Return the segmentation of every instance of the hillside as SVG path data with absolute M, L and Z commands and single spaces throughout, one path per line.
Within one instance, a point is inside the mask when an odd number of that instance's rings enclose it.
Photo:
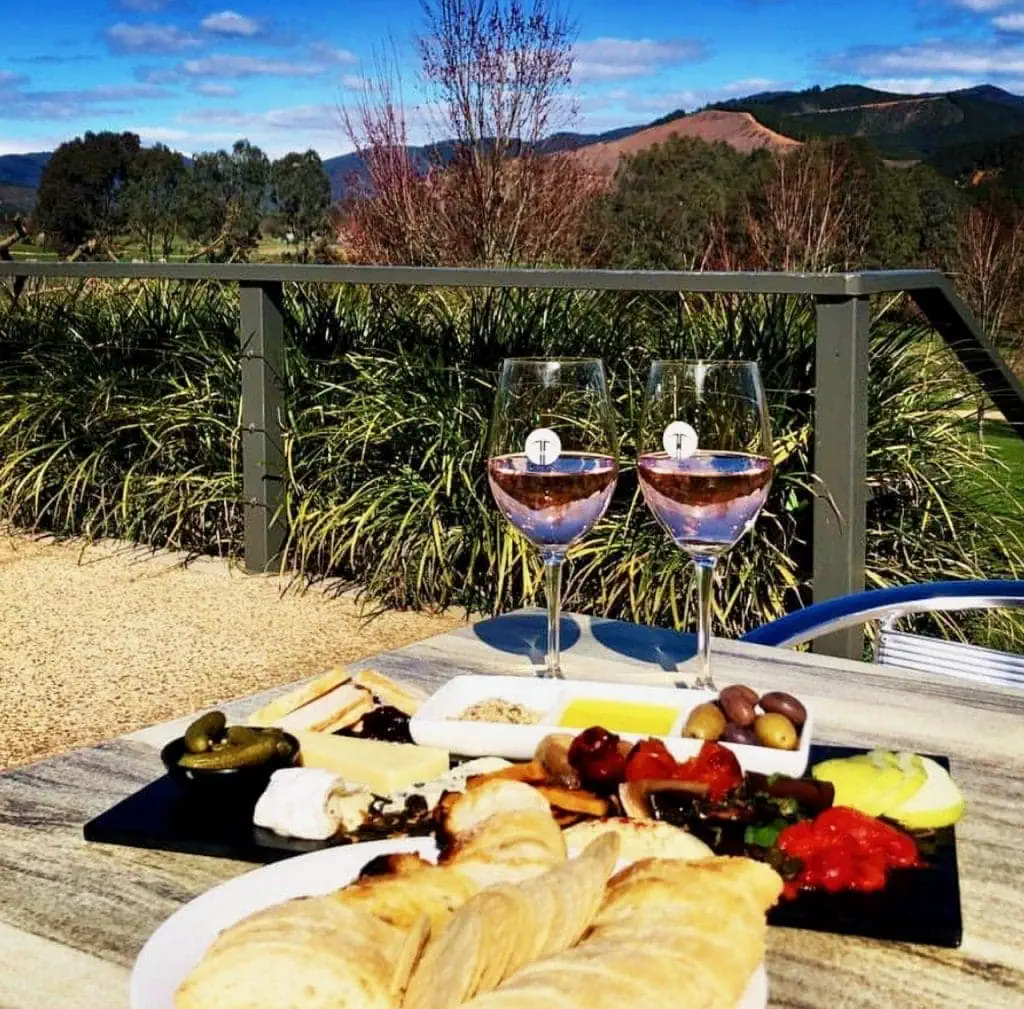
M 898 159 L 923 159 L 950 145 L 994 142 L 1024 130 L 1024 99 L 989 85 L 946 93 L 909 96 L 845 85 L 823 90 L 816 88 L 801 92 L 788 92 L 735 100 L 718 107 L 748 112 L 765 126 L 798 139 L 837 136 L 862 136 L 872 141 L 885 156 Z
M 937 151 L 927 162 L 940 173 L 957 180 L 963 185 L 996 187 L 1013 202 L 1024 205 L 1024 132 L 990 143 L 970 143 L 950 146 Z
M 44 168 L 51 156 L 51 152 L 39 152 L 36 153 L 0 155 L 0 185 L 27 187 L 33 190 L 37 188 Z
M 723 142 L 744 153 L 766 148 L 783 151 L 799 146 L 799 142 L 768 129 L 747 112 L 706 110 L 692 115 L 687 115 L 637 131 L 623 138 L 596 143 L 580 148 L 577 155 L 602 174 L 612 175 L 622 155 L 631 155 L 675 136 L 696 138 L 710 143 Z
M 0 182 L 0 217 L 15 213 L 27 213 L 34 207 L 36 190 L 32 187 L 9 185 Z
M 724 142 L 743 152 L 761 149 L 786 150 L 803 140 L 823 137 L 860 136 L 870 140 L 886 158 L 901 162 L 926 160 L 948 175 L 958 176 L 972 169 L 1001 170 L 1007 154 L 1002 149 L 988 156 L 987 149 L 1024 133 L 1024 98 L 990 85 L 934 94 L 906 95 L 849 84 L 822 89 L 764 92 L 725 102 L 691 114 L 679 110 L 647 124 L 625 126 L 599 134 L 556 133 L 543 142 L 542 151 L 582 150 L 600 172 L 610 175 L 622 154 L 631 154 L 675 135 Z M 22 208 L 31 203 L 49 152 L 0 156 L 0 187 L 6 187 L 3 199 Z M 335 199 L 345 196 L 363 171 L 360 155 L 351 153 L 324 161 Z M 449 161 L 456 147 L 451 140 L 409 149 L 414 161 L 422 167 Z
M 571 132 L 560 132 L 552 135 L 543 141 L 539 149 L 546 153 L 578 149 L 602 142 L 614 142 L 645 129 L 644 124 L 617 128 L 600 134 L 583 134 Z M 364 173 L 360 155 L 355 152 L 324 160 L 324 167 L 331 181 L 333 195 L 335 199 L 343 198 Z M 443 141 L 437 144 L 410 147 L 409 152 L 415 164 L 423 171 L 432 164 L 445 163 L 453 157 L 456 147 L 453 141 Z

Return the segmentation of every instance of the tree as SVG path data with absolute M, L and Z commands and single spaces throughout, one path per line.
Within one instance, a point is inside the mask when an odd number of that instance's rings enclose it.
M 447 138 L 426 169 L 409 155 L 400 79 L 385 66 L 362 105 L 346 118 L 347 131 L 363 158 L 366 180 L 349 221 L 348 239 L 357 256 L 379 261 L 427 264 L 459 262 L 485 266 L 513 262 L 541 262 L 566 257 L 574 250 L 589 198 L 601 182 L 572 152 L 543 153 L 543 138 L 573 117 L 567 93 L 571 81 L 573 26 L 552 7 L 552 0 L 435 0 L 424 0 L 426 28 L 417 41 L 424 90 L 422 110 L 437 110 L 431 129 Z
M 182 155 L 159 144 L 152 148 L 140 151 L 133 161 L 128 180 L 121 193 L 121 203 L 128 226 L 134 236 L 142 245 L 149 259 L 155 259 L 158 247 L 162 257 L 170 256 L 174 238 L 178 231 L 188 178 L 186 163 Z
M 863 194 L 850 185 L 855 163 L 850 151 L 842 142 L 810 142 L 797 149 L 774 154 L 772 171 L 768 172 L 752 198 L 747 217 L 747 226 L 753 263 L 762 268 L 790 271 L 818 271 L 861 261 L 869 236 L 868 222 L 863 211 Z
M 302 244 L 303 255 L 307 256 L 310 243 L 326 224 L 331 194 L 330 182 L 319 156 L 314 150 L 308 150 L 304 154 L 290 153 L 273 164 L 272 174 L 274 200 L 288 228 Z
M 243 258 L 258 245 L 260 224 L 267 199 L 270 180 L 270 163 L 264 153 L 245 139 L 235 142 L 231 152 L 222 151 L 199 154 L 193 164 L 187 198 L 187 207 L 183 220 L 186 234 L 204 247 L 195 255 L 206 255 L 228 260 Z
M 622 161 L 617 171 L 612 191 L 595 204 L 595 232 L 604 245 L 604 264 L 624 268 L 700 270 L 714 264 L 721 234 L 735 234 L 737 212 L 743 203 L 755 163 L 724 143 L 711 144 L 695 138 L 673 136 Z
M 84 136 L 60 145 L 48 162 L 40 180 L 36 210 L 37 220 L 51 241 L 67 250 L 73 249 L 92 239 L 108 243 L 123 227 L 123 214 L 119 196 L 129 177 L 132 164 L 140 149 L 140 138 L 133 133 L 87 132 Z

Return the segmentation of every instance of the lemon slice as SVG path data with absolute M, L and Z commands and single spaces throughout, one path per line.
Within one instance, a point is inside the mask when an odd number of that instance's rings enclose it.
M 933 759 L 920 757 L 926 776 L 926 782 L 903 803 L 889 810 L 888 815 L 910 829 L 936 829 L 954 824 L 962 817 L 965 809 L 965 800 L 961 791 L 947 771 Z

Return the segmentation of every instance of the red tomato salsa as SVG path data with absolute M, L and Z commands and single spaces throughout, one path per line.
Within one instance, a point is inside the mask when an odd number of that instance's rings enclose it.
M 778 837 L 777 847 L 788 856 L 799 860 L 803 864 L 798 874 L 786 883 L 784 896 L 795 897 L 799 890 L 820 888 L 832 893 L 844 890 L 872 892 L 884 889 L 890 869 L 918 867 L 922 864 L 916 843 L 912 837 L 893 826 L 851 808 L 839 806 L 824 811 L 812 820 L 800 821 L 785 828 Z

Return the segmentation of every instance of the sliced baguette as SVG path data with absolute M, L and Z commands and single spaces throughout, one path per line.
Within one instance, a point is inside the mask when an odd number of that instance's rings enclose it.
M 385 705 L 393 706 L 411 717 L 416 713 L 426 698 L 426 694 L 418 688 L 399 683 L 373 670 L 362 670 L 355 675 L 354 682 L 368 690 Z
M 335 668 L 273 700 L 250 715 L 247 722 L 252 727 L 266 727 L 276 724 L 277 720 L 348 682 L 352 678 L 342 668 Z
M 372 697 L 366 690 L 351 683 L 344 683 L 329 692 L 273 721 L 272 725 L 291 733 L 307 731 L 332 732 L 354 724 L 373 707 Z

